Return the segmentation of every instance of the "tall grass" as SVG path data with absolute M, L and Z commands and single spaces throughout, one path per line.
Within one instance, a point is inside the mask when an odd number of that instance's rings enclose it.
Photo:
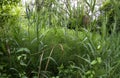
M 5 71 L 1 73 L 0 72 L 0 77 L 18 77 L 22 78 L 23 77 L 44 78 L 98 78 L 119 78 L 120 76 L 119 68 L 120 64 L 120 44 L 120 34 L 115 32 L 118 21 L 117 20 L 119 17 L 119 13 L 118 2 L 117 4 L 114 0 L 110 1 L 112 2 L 115 9 L 116 14 L 114 17 L 115 21 L 113 25 L 113 29 L 112 34 L 108 34 L 107 27 L 106 25 L 108 21 L 108 16 L 102 17 L 102 23 L 100 27 L 101 29 L 99 34 L 97 31 L 93 31 L 94 27 L 98 26 L 97 23 L 97 18 L 96 21 L 92 20 L 92 16 L 90 16 L 90 20 L 91 20 L 87 28 L 81 25 L 82 20 L 82 16 L 87 14 L 89 17 L 89 11 L 88 14 L 84 7 L 87 6 L 92 14 L 93 15 L 95 14 L 95 10 L 96 0 L 92 0 L 89 2 L 86 0 L 85 1 L 77 0 L 77 7 L 73 7 L 70 2 L 70 0 L 66 0 L 63 4 L 58 1 L 52 0 L 49 1 L 43 0 L 43 4 L 36 8 L 36 10 L 32 12 L 26 12 L 28 17 L 27 18 L 27 19 L 22 16 L 19 16 L 20 20 L 15 21 L 13 20 L 9 20 L 13 22 L 13 26 L 9 21 L 8 25 L 12 26 L 12 28 L 8 33 L 7 37 L 1 37 L 0 40 L 0 56 L 2 56 L 0 60 L 0 71 Z M 72 24 L 70 25 L 75 27 L 75 29 L 69 29 L 68 26 L 70 22 Z M 29 9 L 29 6 L 25 8 Z M 7 44 L 8 47 L 6 47 L 6 42 Z M 7 28 L 6 31 L 8 31 Z M 65 7 L 62 6 L 64 5 Z

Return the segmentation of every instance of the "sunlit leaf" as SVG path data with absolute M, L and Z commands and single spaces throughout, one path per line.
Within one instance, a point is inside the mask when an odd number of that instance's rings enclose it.
M 20 64 L 20 65 L 25 66 L 27 66 L 27 64 L 25 64 L 21 59 Z
M 29 53 L 30 55 L 30 50 L 27 48 L 21 48 L 17 50 L 17 53 L 24 52 Z
M 94 60 L 91 62 L 91 65 L 95 65 L 97 62 L 98 61 Z
M 98 64 L 99 63 L 103 62 L 102 61 L 101 57 L 97 57 Z

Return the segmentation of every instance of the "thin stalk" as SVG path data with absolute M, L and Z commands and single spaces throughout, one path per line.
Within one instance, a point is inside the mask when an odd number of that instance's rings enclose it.
M 40 21 L 39 17 L 40 19 L 39 15 L 40 11 L 41 11 L 42 7 L 44 4 L 44 0 L 39 1 L 41 0 L 35 0 L 36 8 L 36 34 L 37 40 L 37 44 L 38 48 L 37 46 L 37 51 L 39 51 L 39 19 Z
M 39 68 L 38 73 L 38 78 L 40 78 L 41 69 L 43 56 L 44 54 L 44 50 L 40 56 Z
M 52 6 L 52 1 L 49 5 L 49 9 L 48 10 L 50 13 L 48 19 L 49 17 L 49 27 L 53 26 L 52 25 L 52 21 L 51 23 L 52 15 L 51 14 L 52 10 L 51 12 Z
M 116 29 L 117 20 L 117 16 L 116 15 L 114 16 L 115 22 L 113 26 L 113 29 L 112 33 L 115 33 Z
M 50 59 L 48 58 L 45 69 L 45 72 L 47 70 L 49 62 L 50 62 Z M 52 54 L 55 47 L 53 46 L 49 56 L 50 58 Z
M 8 41 L 6 41 L 6 48 L 9 56 L 9 60 L 10 66 L 11 68 L 11 54 L 10 47 L 8 43 Z
M 29 28 L 30 24 L 29 25 L 30 22 L 29 20 L 28 27 L 28 37 L 30 42 L 30 26 Z
M 39 17 L 37 12 L 36 14 L 36 31 L 37 43 L 37 47 L 38 45 L 37 50 L 38 52 L 39 50 Z
M 106 26 L 108 19 L 107 15 L 106 15 L 103 22 L 102 29 L 102 38 L 104 39 L 106 36 L 106 30 L 107 32 Z

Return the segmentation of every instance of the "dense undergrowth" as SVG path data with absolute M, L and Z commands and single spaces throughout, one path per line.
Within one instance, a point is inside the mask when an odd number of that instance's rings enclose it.
M 88 24 L 87 25 L 82 23 L 78 24 L 83 17 L 82 17 L 85 13 L 84 8 L 83 10 L 83 5 L 79 7 L 70 9 L 71 6 L 68 0 L 68 4 L 65 5 L 69 7 L 67 9 L 61 8 L 64 5 L 60 5 L 59 2 L 52 0 L 49 3 L 45 0 L 44 4 L 38 7 L 37 11 L 30 11 L 28 6 L 26 6 L 26 13 L 24 13 L 22 9 L 24 8 L 19 5 L 15 5 L 19 2 L 17 1 L 16 0 L 16 4 L 9 4 L 16 9 L 17 8 L 16 14 L 12 14 L 13 9 L 9 8 L 8 12 L 10 13 L 11 17 L 6 17 L 7 12 L 2 10 L 1 9 L 7 10 L 6 9 L 8 8 L 8 4 L 1 6 L 5 6 L 7 8 L 0 8 L 0 12 L 1 10 L 0 15 L 1 16 L 0 20 L 2 20 L 2 18 L 7 19 L 3 21 L 5 22 L 0 23 L 0 74 L 0 78 L 119 78 L 120 76 L 120 67 L 119 69 L 120 63 L 120 44 L 119 21 L 119 2 L 112 0 L 113 4 L 107 4 L 112 6 L 110 13 L 112 10 L 114 13 L 112 16 L 113 21 L 111 22 L 109 18 L 110 16 L 106 14 L 110 11 L 108 11 L 105 14 L 103 9 L 102 15 L 101 15 L 96 19 L 92 21 Z M 85 0 L 85 3 L 90 7 L 90 11 L 94 14 L 94 9 L 96 1 L 97 0 L 93 0 L 90 5 L 90 3 L 86 2 L 88 0 Z M 71 22 L 72 24 L 70 25 L 73 25 L 74 29 L 69 29 L 68 26 Z M 51 3 L 54 4 L 54 7 L 50 6 Z M 69 14 L 69 17 L 66 16 L 67 13 Z M 67 12 L 64 10 L 66 10 L 70 12 L 65 13 Z M 75 15 L 81 15 L 77 17 Z M 59 9 L 58 11 L 55 9 Z M 2 3 L 5 4 L 5 2 Z M 42 8 L 39 7 L 44 7 Z M 109 27 L 110 24 L 110 29 Z

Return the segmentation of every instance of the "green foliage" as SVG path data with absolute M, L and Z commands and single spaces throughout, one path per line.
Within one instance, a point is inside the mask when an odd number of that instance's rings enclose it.
M 68 11 L 67 15 L 68 13 L 68 19 L 67 28 L 77 30 L 79 30 L 83 27 L 88 27 L 85 25 L 87 25 L 84 21 L 84 16 L 88 17 L 87 18 L 85 21 L 89 20 L 89 18 L 90 18 L 88 13 L 84 10 L 84 4 L 83 6 L 84 2 L 77 1 L 79 2 L 76 3 L 78 3 L 76 7 L 72 7 L 71 3 L 68 1 L 68 3 L 66 4 Z M 67 6 L 67 4 L 68 4 L 68 5 Z
M 67 28 L 69 21 L 70 20 L 74 25 L 75 26 L 82 26 L 77 23 L 82 22 L 82 20 L 78 20 L 79 18 L 82 19 L 82 15 L 85 13 L 82 7 L 84 7 L 82 5 L 73 10 L 71 8 L 69 1 L 68 2 L 67 9 L 65 9 L 61 6 L 64 6 L 58 2 L 54 0 L 50 0 L 50 1 L 43 0 L 44 4 L 40 5 L 40 9 L 36 9 L 35 11 L 30 12 L 26 11 L 26 15 L 24 15 L 24 13 L 20 6 L 16 4 L 15 6 L 14 3 L 10 3 L 10 7 L 9 8 L 8 4 L 2 5 L 2 10 L 4 6 L 4 13 L 1 13 L 1 17 L 7 14 L 12 15 L 8 20 L 6 16 L 5 18 L 5 22 L 1 23 L 0 36 L 0 78 L 14 78 L 12 77 L 21 78 L 75 78 L 119 78 L 120 76 L 119 68 L 120 64 L 120 34 L 118 33 L 112 33 L 112 34 L 108 36 L 107 33 L 109 20 L 108 20 L 111 15 L 114 19 L 114 23 L 112 24 L 111 24 L 113 31 L 118 22 L 118 17 L 119 13 L 118 8 L 119 5 L 115 2 L 113 0 L 114 4 L 107 4 L 109 5 L 113 5 L 111 8 L 113 13 L 109 16 L 109 8 L 106 8 L 101 10 L 104 17 L 100 16 L 102 20 L 100 20 L 101 24 L 101 34 L 95 31 L 94 32 L 87 29 L 81 28 L 78 32 L 76 27 L 76 31 Z M 89 6 L 92 13 L 94 13 L 95 4 L 96 0 L 94 0 L 94 1 L 90 3 L 86 2 L 88 6 Z M 94 26 L 97 26 L 97 22 L 100 22 L 96 20 Z M 92 23 L 91 22 L 88 26 L 92 27 Z M 65 15 L 68 14 L 68 16 L 70 12 L 70 16 L 68 17 Z M 20 13 L 23 13 L 24 16 L 21 16 Z M 54 6 L 50 5 L 54 3 Z M 27 10 L 30 7 L 26 7 Z M 4 19 L 0 20 L 4 22 Z M 78 16 L 74 16 L 77 15 L 78 13 Z
M 100 6 L 100 9 L 101 15 L 100 15 L 98 20 L 98 24 L 100 25 L 102 24 L 99 24 L 103 22 L 101 21 L 105 19 L 102 18 L 107 17 L 105 20 L 108 21 L 106 23 L 107 30 L 109 33 L 114 32 L 119 32 L 120 29 L 119 26 L 120 28 L 119 24 L 119 20 L 120 20 L 119 16 L 118 12 L 119 14 L 119 6 L 120 8 L 119 4 L 120 2 L 118 1 L 115 2 L 113 1 L 108 0 L 104 2 L 102 6 L 101 8 Z M 116 24 L 116 25 L 115 26 L 115 24 Z
M 76 78 L 80 75 L 78 75 L 79 71 L 78 73 L 78 67 L 73 64 L 68 65 L 70 66 L 64 67 L 62 64 L 59 68 L 58 66 L 59 73 L 58 73 L 60 78 L 62 77 L 63 78 L 67 78 L 65 77 L 71 78 L 76 77 Z
M 14 11 L 18 9 L 16 8 L 15 8 L 20 0 L 13 0 L 15 1 L 11 0 L 1 0 L 0 3 L 0 23 L 1 21 L 0 27 L 4 27 L 5 23 L 7 23 L 9 19 L 14 18 L 17 12 L 18 11 Z

